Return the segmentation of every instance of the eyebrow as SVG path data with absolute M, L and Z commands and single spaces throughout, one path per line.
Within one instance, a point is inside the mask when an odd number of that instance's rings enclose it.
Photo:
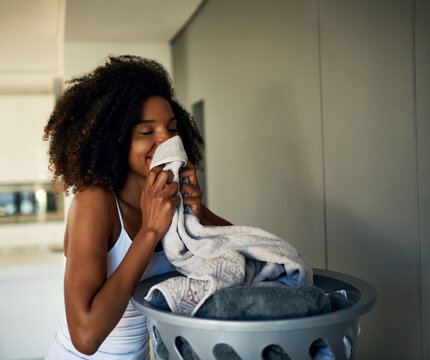
M 137 122 L 137 126 L 139 124 L 151 123 L 155 123 L 157 121 L 153 120 L 138 120 Z M 176 117 L 173 117 L 169 119 L 169 123 L 177 120 Z

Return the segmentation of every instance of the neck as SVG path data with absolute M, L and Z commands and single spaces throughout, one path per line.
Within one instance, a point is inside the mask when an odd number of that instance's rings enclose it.
M 136 210 L 140 211 L 140 203 L 141 191 L 146 179 L 140 176 L 136 175 L 132 173 L 129 173 L 125 181 L 124 185 L 117 193 L 120 200 L 129 206 Z

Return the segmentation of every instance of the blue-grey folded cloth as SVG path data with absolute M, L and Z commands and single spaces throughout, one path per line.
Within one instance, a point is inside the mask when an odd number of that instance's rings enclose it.
M 329 297 L 331 305 L 332 310 L 330 311 L 336 311 L 346 309 L 350 307 L 354 304 L 354 302 L 347 298 L 346 292 L 344 295 L 343 291 L 334 291 L 336 292 L 328 293 L 327 296 Z
M 220 289 L 207 300 L 194 315 L 197 317 L 227 320 L 269 320 L 304 317 L 327 313 L 331 311 L 331 306 L 329 297 L 320 289 L 314 286 L 305 286 L 298 289 L 294 289 L 287 286 L 239 286 L 235 287 Z
M 210 297 L 206 301 L 195 314 L 196 317 L 229 320 L 268 320 L 294 318 L 304 317 L 317 315 L 348 308 L 353 305 L 352 301 L 347 299 L 341 294 L 336 292 L 328 294 L 316 286 L 305 286 L 299 289 L 294 289 L 287 286 L 236 286 L 236 287 L 220 289 Z M 171 311 L 161 291 L 156 291 L 148 302 L 152 305 L 164 310 Z

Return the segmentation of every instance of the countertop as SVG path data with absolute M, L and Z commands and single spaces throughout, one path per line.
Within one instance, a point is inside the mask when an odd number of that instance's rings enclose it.
M 61 248 L 53 247 L 25 246 L 21 246 L 17 247 L 0 247 L 0 280 L 8 280 L 19 277 L 45 276 L 51 274 L 53 272 L 61 271 L 63 267 L 63 253 Z

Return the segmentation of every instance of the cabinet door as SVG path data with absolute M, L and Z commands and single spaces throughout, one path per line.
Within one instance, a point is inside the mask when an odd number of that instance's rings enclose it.
M 47 149 L 47 143 L 42 141 L 43 131 L 54 105 L 54 96 L 50 94 L 43 94 L 39 95 L 6 95 L 0 96 L 0 183 L 45 181 L 49 180 Z
M 0 359 L 10 360 L 25 359 L 40 359 L 45 356 L 50 345 L 54 341 L 54 337 L 64 313 L 63 288 L 63 263 L 54 264 L 6 267 L 0 267 Z

